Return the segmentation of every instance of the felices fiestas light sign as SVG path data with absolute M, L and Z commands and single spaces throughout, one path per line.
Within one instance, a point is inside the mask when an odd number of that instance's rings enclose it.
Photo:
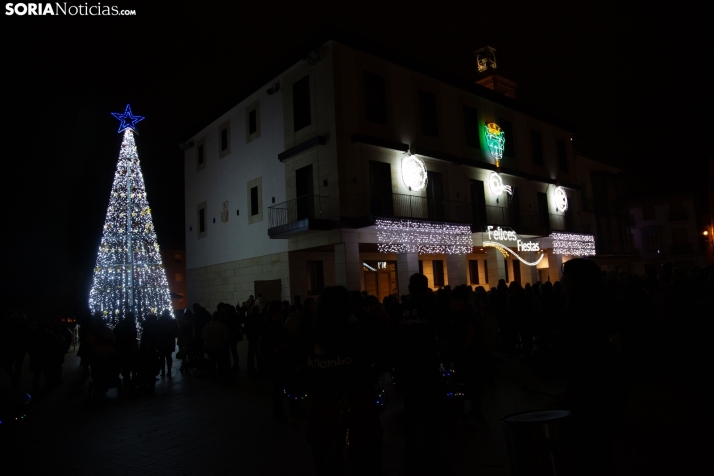
M 544 255 L 541 253 L 537 260 L 533 262 L 528 261 L 519 256 L 518 252 L 536 252 L 540 251 L 540 244 L 536 242 L 520 240 L 515 231 L 511 230 L 504 230 L 500 227 L 487 226 L 488 240 L 483 240 L 483 246 L 496 248 L 506 257 L 510 254 L 512 254 L 523 263 L 529 266 L 535 266 L 542 260 Z M 516 244 L 516 251 L 514 251 L 512 243 Z
M 519 239 L 515 231 L 509 230 L 504 230 L 497 226 L 495 230 L 493 226 L 487 226 L 489 241 L 494 240 L 508 242 L 516 242 L 518 252 L 519 251 L 540 251 L 540 245 L 536 242 L 525 242 Z

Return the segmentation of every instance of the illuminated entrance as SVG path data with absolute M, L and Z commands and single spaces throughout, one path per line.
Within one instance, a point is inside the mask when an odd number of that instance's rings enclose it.
M 396 261 L 364 261 L 362 265 L 364 280 L 364 288 L 368 294 L 378 297 L 381 303 L 385 297 L 391 294 L 398 295 L 398 289 Z

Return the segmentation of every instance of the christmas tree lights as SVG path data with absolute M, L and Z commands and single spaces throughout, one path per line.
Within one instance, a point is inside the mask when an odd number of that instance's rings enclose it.
M 100 311 L 106 320 L 112 321 L 132 310 L 138 318 L 151 313 L 160 313 L 165 309 L 171 310 L 171 300 L 165 271 L 161 259 L 133 134 L 135 124 L 144 117 L 132 115 L 128 104 L 124 114 L 112 113 L 121 121 L 120 130 L 124 133 L 97 258 L 89 300 L 89 305 L 92 312 Z

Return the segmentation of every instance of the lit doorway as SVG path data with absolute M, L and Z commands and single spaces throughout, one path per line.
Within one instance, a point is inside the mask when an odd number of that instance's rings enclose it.
M 391 294 L 398 296 L 398 286 L 396 268 L 396 261 L 365 261 L 363 264 L 364 283 L 365 289 L 370 296 L 376 296 L 381 303 L 385 297 Z

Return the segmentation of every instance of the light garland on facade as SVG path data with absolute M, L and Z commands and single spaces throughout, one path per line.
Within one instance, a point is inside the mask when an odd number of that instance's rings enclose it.
M 558 186 L 555 189 L 555 195 L 556 211 L 565 212 L 568 207 L 568 200 L 565 191 L 562 187 Z
M 473 244 L 470 226 L 445 223 L 419 222 L 409 220 L 387 219 L 379 218 L 374 222 L 377 230 L 378 246 L 379 252 L 388 253 L 450 254 L 466 254 L 472 252 Z
M 578 234 L 554 232 L 550 234 L 553 245 L 553 253 L 574 256 L 595 256 L 596 252 L 594 235 L 588 234 Z
M 488 187 L 492 194 L 496 196 L 500 196 L 502 192 L 506 192 L 512 195 L 512 188 L 508 185 L 504 185 L 502 179 L 499 174 L 495 172 L 490 172 L 488 179 Z
M 485 125 L 485 133 L 486 141 L 490 154 L 495 160 L 497 167 L 500 167 L 500 161 L 502 158 L 505 145 L 505 134 L 496 123 L 489 123 Z
M 171 298 L 165 271 L 162 263 L 133 134 L 132 127 L 124 127 L 124 134 L 97 257 L 89 300 L 89 306 L 92 312 L 100 311 L 106 319 L 122 316 L 132 310 L 138 318 L 151 313 L 159 313 L 166 309 L 171 310 Z M 126 121 L 120 118 L 123 126 Z M 127 105 L 127 112 L 132 113 Z

